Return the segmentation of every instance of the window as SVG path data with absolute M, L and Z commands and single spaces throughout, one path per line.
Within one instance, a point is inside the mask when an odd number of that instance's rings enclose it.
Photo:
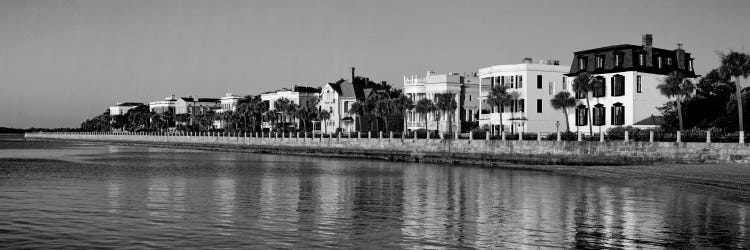
M 586 98 L 587 94 L 588 94 L 587 91 L 576 90 L 575 93 L 575 98 L 579 99 L 583 99 Z
M 592 124 L 595 126 L 601 126 L 605 125 L 605 109 L 602 104 L 598 104 L 596 105 L 595 105 L 592 111 L 592 120 L 593 118 Z
M 344 103 L 344 112 L 347 113 L 349 112 L 349 103 L 350 102 L 346 101 Z
M 638 66 L 645 66 L 645 55 L 644 53 L 640 53 L 638 56 Z
M 604 63 L 605 57 L 604 55 L 597 55 L 595 59 L 596 59 L 596 69 L 602 69 L 604 67 Z
M 588 117 L 588 111 L 584 105 L 580 105 L 576 107 L 576 125 L 579 126 L 585 126 L 589 123 L 587 123 Z
M 616 75 L 612 77 L 612 96 L 623 96 L 625 93 L 625 77 L 621 75 Z
M 500 77 L 501 86 L 505 86 L 505 77 L 503 76 Z
M 606 87 L 606 82 L 604 77 L 598 76 L 595 78 L 598 80 L 596 84 L 592 87 L 594 87 L 593 92 L 593 97 L 604 97 L 606 92 L 605 85 Z
M 542 99 L 537 99 L 537 113 L 542 113 L 542 103 L 543 103 Z
M 509 88 L 515 88 L 515 79 L 514 81 L 515 77 L 513 76 L 509 76 L 510 81 L 510 85 Z
M 585 70 L 587 67 L 586 63 L 587 65 L 586 57 L 579 57 L 578 60 L 578 66 L 579 70 Z
M 658 58 L 657 56 L 657 66 L 660 70 L 663 67 L 662 62 L 663 64 L 663 59 L 660 55 Z
M 693 59 L 690 59 L 688 63 L 689 65 L 688 64 L 689 71 L 692 71 L 690 72 L 694 71 L 693 65 L 694 61 Z
M 472 95 L 469 95 L 469 100 L 471 103 L 472 99 Z
M 554 82 L 550 82 L 548 83 L 549 87 L 548 85 L 549 91 L 549 95 L 552 95 L 554 92 Z
M 543 87 L 542 79 L 542 75 L 537 75 L 537 87 L 538 89 L 542 89 Z
M 667 57 L 666 60 L 666 65 L 668 66 L 672 66 L 672 59 L 671 57 Z
M 637 93 L 641 93 L 642 92 L 641 77 L 642 76 L 638 76 L 636 77 L 637 81 L 636 79 L 637 87 Z
M 623 59 L 624 57 L 622 53 L 620 52 L 614 54 L 615 57 L 614 64 L 615 67 L 622 67 L 623 63 Z
M 518 102 L 518 107 L 517 107 L 520 113 L 521 112 L 525 112 L 525 100 L 523 99 L 519 99 Z
M 566 77 L 562 77 L 562 88 L 563 90 L 567 90 L 567 86 Z
M 519 75 L 520 76 L 516 76 L 518 77 L 517 84 L 517 88 L 523 88 L 523 76 Z
M 611 108 L 611 124 L 614 125 L 624 125 L 625 117 L 625 113 L 624 115 L 625 110 L 623 104 L 618 102 L 614 104 Z

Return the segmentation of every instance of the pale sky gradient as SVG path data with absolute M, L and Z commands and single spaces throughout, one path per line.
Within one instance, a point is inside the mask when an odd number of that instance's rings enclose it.
M 574 1 L 388 1 L 245 0 L 239 1 L 186 1 L 136 0 L 28 1 L 0 0 L 0 127 L 78 127 L 83 120 L 100 113 L 115 102 L 160 100 L 169 95 L 219 97 L 225 93 L 254 94 L 297 84 L 317 86 L 349 76 L 348 67 L 355 66 L 359 73 L 377 81 L 385 80 L 400 88 L 403 75 L 423 74 L 428 70 L 440 72 L 472 72 L 487 66 L 520 62 L 523 57 L 559 59 L 565 66 L 571 63 L 573 51 L 624 43 L 639 44 L 642 33 L 654 33 L 654 46 L 672 49 L 681 41 L 696 59 L 695 70 L 702 74 L 718 65 L 717 51 L 750 47 L 750 0 Z

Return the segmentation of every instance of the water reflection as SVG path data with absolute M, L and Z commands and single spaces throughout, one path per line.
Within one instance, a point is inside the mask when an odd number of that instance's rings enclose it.
M 93 162 L 107 162 L 113 164 L 92 166 L 78 163 L 72 167 L 13 168 L 0 174 L 0 212 L 13 215 L 11 219 L 1 222 L 0 242 L 25 242 L 23 247 L 40 248 L 52 242 L 75 248 L 87 248 L 94 246 L 172 248 L 242 248 L 248 246 L 263 248 L 365 248 L 376 246 L 383 248 L 422 248 L 449 249 L 465 247 L 491 249 L 552 248 L 691 248 L 707 246 L 719 246 L 725 248 L 748 248 L 747 206 L 705 195 L 686 192 L 678 188 L 615 184 L 596 179 L 522 170 L 492 169 L 384 162 L 172 150 L 164 151 L 124 147 L 94 149 L 88 157 Z

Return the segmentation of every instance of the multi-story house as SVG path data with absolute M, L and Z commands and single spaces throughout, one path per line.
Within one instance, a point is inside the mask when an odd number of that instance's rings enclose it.
M 242 98 L 241 96 L 237 96 L 230 93 L 225 93 L 225 96 L 220 98 L 219 103 L 220 101 L 220 108 L 216 110 L 217 114 L 223 113 L 228 111 L 232 111 L 232 112 L 236 111 L 239 102 Z M 214 127 L 221 129 L 225 128 L 227 122 L 223 119 L 219 119 L 214 121 Z
M 559 61 L 553 60 L 543 60 L 538 63 L 533 63 L 531 58 L 525 58 L 521 64 L 497 65 L 479 69 L 478 74 L 480 81 L 480 108 L 479 123 L 480 127 L 489 126 L 491 132 L 496 134 L 502 131 L 513 133 L 524 132 L 553 132 L 557 130 L 561 123 L 564 129 L 565 118 L 562 112 L 553 109 L 550 101 L 555 94 L 568 88 L 568 80 L 564 75 L 570 67 L 559 65 Z M 514 94 L 515 98 L 507 105 L 499 107 L 492 106 L 487 102 L 487 98 L 492 88 L 499 85 L 507 87 L 507 92 Z
M 278 112 L 280 117 L 284 117 L 285 123 L 296 128 L 299 123 L 299 119 L 295 119 L 291 116 L 285 115 L 283 111 L 279 110 L 275 107 L 275 101 L 282 99 L 287 99 L 291 104 L 295 104 L 303 107 L 314 108 L 318 101 L 318 97 L 321 89 L 311 87 L 295 86 L 291 89 L 285 88 L 281 90 L 269 92 L 261 94 L 261 99 L 270 110 Z M 273 128 L 273 123 L 270 121 L 265 121 L 261 124 L 263 129 L 269 129 Z
M 183 120 L 179 123 L 183 125 L 195 125 L 196 117 L 194 116 L 210 111 L 214 111 L 214 112 L 220 108 L 220 99 L 216 98 L 201 98 L 190 96 L 188 97 L 181 97 L 176 101 L 175 106 L 175 114 L 180 115 L 187 116 L 187 120 Z
M 174 94 L 170 96 L 166 97 L 164 100 L 160 101 L 155 101 L 149 102 L 149 107 L 151 112 L 155 112 L 161 114 L 168 113 L 175 114 L 175 110 L 177 99 Z
M 688 79 L 697 77 L 693 69 L 694 60 L 689 53 L 685 52 L 680 44 L 673 50 L 652 47 L 653 37 L 650 33 L 642 36 L 642 45 L 622 44 L 574 52 L 573 62 L 567 75 L 570 79 L 568 88 L 581 102 L 571 114 L 571 128 L 576 127 L 579 131 L 588 132 L 589 123 L 594 126 L 595 132 L 604 131 L 612 127 L 633 125 L 656 119 L 660 114 L 657 108 L 669 101 L 667 97 L 661 94 L 657 87 L 668 74 L 675 71 L 682 72 Z M 572 89 L 573 78 L 586 71 L 601 82 L 589 94 L 590 110 L 586 108 L 586 93 L 575 93 Z
M 130 102 L 126 102 L 122 103 L 117 103 L 117 105 L 109 107 L 110 116 L 123 115 L 124 115 L 131 109 L 139 106 L 144 105 L 144 103 Z
M 351 76 L 350 80 L 340 80 L 335 83 L 329 83 L 322 87 L 320 94 L 320 100 L 317 105 L 318 110 L 326 110 L 330 113 L 330 118 L 322 123 L 321 127 L 316 127 L 315 131 L 326 133 L 332 133 L 338 131 L 346 132 L 365 131 L 370 131 L 370 122 L 367 117 L 358 117 L 357 114 L 350 111 L 351 106 L 358 101 L 364 101 L 371 95 L 380 92 L 386 92 L 387 90 L 384 85 L 377 84 L 364 77 L 355 77 L 355 69 L 351 67 Z
M 420 100 L 425 99 L 429 99 L 436 103 L 436 94 L 449 93 L 453 94 L 457 107 L 449 121 L 448 114 L 435 116 L 436 113 L 419 114 L 413 109 L 406 112 L 405 116 L 407 129 L 411 131 L 421 129 L 434 130 L 438 130 L 442 132 L 461 131 L 461 122 L 468 122 L 477 121 L 479 106 L 479 85 L 478 78 L 474 75 L 461 75 L 456 73 L 442 74 L 437 74 L 429 70 L 423 78 L 414 75 L 409 77 L 405 76 L 403 83 L 403 92 L 408 97 L 416 104 Z

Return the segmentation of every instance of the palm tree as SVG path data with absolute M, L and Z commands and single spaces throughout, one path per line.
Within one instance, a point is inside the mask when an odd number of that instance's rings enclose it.
M 498 110 L 501 114 L 500 120 L 501 132 L 505 130 L 502 122 L 502 107 L 510 104 L 513 100 L 517 99 L 517 94 L 515 96 L 507 91 L 508 87 L 503 85 L 497 85 L 493 87 L 487 97 L 487 102 L 494 107 L 498 107 Z
M 276 126 L 276 122 L 278 118 L 278 115 L 276 111 L 270 110 L 268 110 L 263 113 L 263 118 L 264 116 L 265 120 L 271 123 L 271 127 L 269 130 L 271 133 Z
M 744 126 L 742 102 L 742 89 L 740 81 L 740 76 L 747 78 L 750 74 L 750 55 L 743 53 L 729 50 L 731 51 L 727 54 L 720 54 L 721 62 L 720 71 L 722 75 L 735 78 L 736 94 L 736 98 L 738 107 L 739 123 L 739 131 L 744 133 Z
M 452 118 L 454 113 L 457 108 L 457 104 L 454 97 L 455 95 L 452 93 L 441 93 L 436 95 L 437 102 L 435 104 L 436 110 L 441 111 L 443 116 L 447 116 L 448 124 L 448 132 L 451 133 L 452 131 Z
M 435 110 L 435 106 L 432 100 L 425 98 L 418 101 L 415 106 L 415 111 L 419 114 L 423 115 L 424 116 L 425 124 L 425 130 L 428 130 L 427 121 L 427 115 Z
M 398 110 L 400 113 L 401 117 L 403 117 L 403 132 L 406 133 L 407 127 L 407 120 L 406 122 L 407 117 L 406 114 L 407 110 L 413 109 L 414 107 L 414 102 L 408 97 L 402 93 L 398 93 L 400 94 L 394 99 L 393 100 L 394 109 Z
M 593 91 L 594 87 L 601 83 L 596 77 L 592 77 L 588 72 L 584 72 L 577 75 L 574 80 L 573 89 L 576 93 L 584 93 L 586 100 L 586 106 L 587 114 L 589 114 L 590 107 L 589 92 Z M 589 125 L 590 135 L 593 135 L 593 128 L 591 120 L 592 115 L 587 115 L 588 125 Z
M 322 121 L 327 122 L 328 119 L 330 119 L 330 113 L 326 110 L 320 110 L 317 115 L 317 118 Z M 327 133 L 327 125 L 324 125 L 324 133 Z
M 299 105 L 293 103 L 289 103 L 284 110 L 284 114 L 288 116 L 286 117 L 291 117 L 291 119 L 290 123 L 297 122 L 297 115 L 296 117 L 297 112 L 299 109 Z M 295 125 L 295 130 L 298 129 L 299 125 L 298 127 L 299 123 Z
M 274 101 L 273 107 L 274 105 L 274 111 L 282 115 L 276 118 L 278 118 L 280 122 L 282 127 L 285 125 L 283 125 L 286 121 L 286 120 L 284 116 L 286 113 L 290 104 L 289 100 L 285 98 L 281 98 Z
M 375 104 L 375 106 L 373 110 L 373 113 L 376 117 L 384 119 L 385 125 L 384 131 L 388 131 L 388 116 L 392 115 L 393 110 L 393 106 L 392 101 L 389 97 L 385 96 L 381 96 L 381 97 Z
M 676 98 L 677 109 L 678 113 L 679 121 L 679 127 L 680 131 L 684 131 L 683 124 L 683 117 L 681 104 L 685 99 L 690 97 L 693 93 L 694 89 L 694 85 L 690 80 L 686 78 L 684 74 L 674 71 L 667 76 L 663 79 L 661 84 L 657 85 L 657 87 L 662 95 L 664 95 L 670 98 Z
M 550 101 L 552 107 L 556 110 L 561 110 L 563 111 L 566 123 L 566 132 L 570 132 L 569 119 L 567 109 L 575 107 L 578 103 L 577 99 L 570 95 L 570 93 L 566 91 L 561 91 L 554 96 Z
M 356 128 L 358 132 L 362 130 L 361 117 L 364 116 L 365 112 L 365 103 L 361 101 L 357 100 L 359 101 L 354 102 L 349 109 L 348 113 L 357 115 L 356 116 L 355 118 L 358 119 L 358 123 L 357 121 L 354 122 L 359 124 L 359 128 L 354 127 Z

